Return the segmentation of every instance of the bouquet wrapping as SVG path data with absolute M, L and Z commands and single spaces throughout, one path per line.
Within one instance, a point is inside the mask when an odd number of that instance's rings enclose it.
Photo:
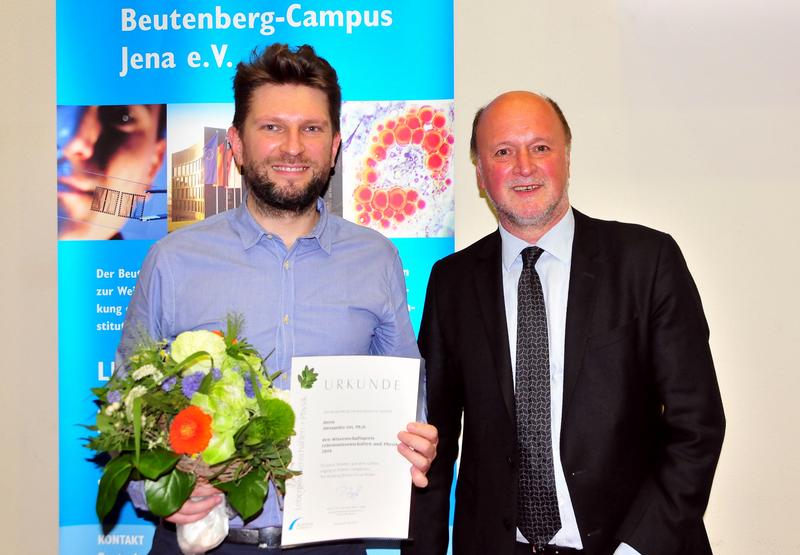
M 220 503 L 214 507 L 208 515 L 201 520 L 191 523 L 177 526 L 177 538 L 180 549 L 186 555 L 200 555 L 220 545 L 227 535 L 229 528 L 229 517 L 225 503 Z

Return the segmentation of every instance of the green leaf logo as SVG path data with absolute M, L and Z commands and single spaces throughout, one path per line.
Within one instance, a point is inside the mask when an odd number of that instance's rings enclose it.
M 302 389 L 310 389 L 316 381 L 318 376 L 314 369 L 307 366 L 305 366 L 303 371 L 299 374 L 298 379 Z

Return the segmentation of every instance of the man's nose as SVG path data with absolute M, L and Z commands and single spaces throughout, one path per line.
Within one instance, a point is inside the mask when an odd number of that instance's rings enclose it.
M 101 129 L 96 117 L 90 109 L 84 116 L 76 132 L 63 148 L 63 153 L 66 158 L 72 161 L 85 161 L 91 159 L 94 154 L 94 149 L 99 138 Z
M 286 132 L 282 146 L 283 151 L 288 154 L 295 156 L 303 152 L 304 147 L 301 129 L 291 128 Z
M 525 176 L 532 174 L 532 167 L 531 158 L 529 152 L 525 149 L 520 149 L 516 156 L 516 160 L 515 169 L 518 174 Z

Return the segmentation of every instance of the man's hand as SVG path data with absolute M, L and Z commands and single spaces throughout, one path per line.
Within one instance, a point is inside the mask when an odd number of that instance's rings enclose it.
M 199 483 L 195 487 L 190 497 L 178 511 L 164 519 L 168 521 L 177 524 L 186 524 L 197 521 L 203 518 L 217 505 L 224 500 L 223 492 L 205 482 Z
M 398 446 L 398 450 L 412 465 L 411 471 L 413 484 L 419 487 L 425 487 L 429 484 L 426 474 L 437 454 L 438 436 L 438 430 L 432 425 L 419 422 L 409 423 L 406 430 L 398 433 L 398 438 L 401 442 Z

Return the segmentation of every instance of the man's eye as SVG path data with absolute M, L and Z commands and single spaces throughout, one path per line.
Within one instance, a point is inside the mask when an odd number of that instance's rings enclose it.
M 546 152 L 550 151 L 550 147 L 546 145 L 536 145 L 533 150 L 540 153 L 542 152 Z
M 278 127 L 277 125 L 268 123 L 263 125 L 262 128 L 263 129 L 267 131 L 274 131 L 278 129 Z
M 126 105 L 120 106 L 100 106 L 98 112 L 98 116 L 102 126 L 105 128 L 114 128 L 123 131 L 127 130 L 135 124 L 136 120 L 133 114 L 130 106 Z
M 505 148 L 501 148 L 496 151 L 495 155 L 499 157 L 503 157 L 508 155 L 509 154 L 509 150 Z

